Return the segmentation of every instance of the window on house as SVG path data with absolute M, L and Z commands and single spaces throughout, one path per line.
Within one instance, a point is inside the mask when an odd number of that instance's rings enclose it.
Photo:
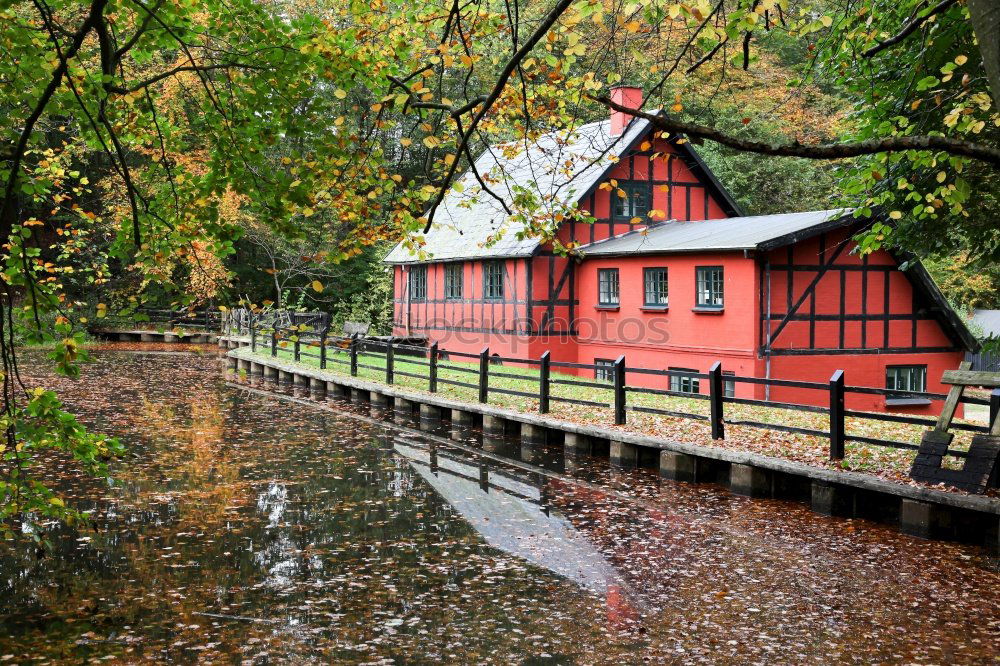
M 700 382 L 698 378 L 682 373 L 697 373 L 696 370 L 685 368 L 668 368 L 673 373 L 679 373 L 670 375 L 670 391 L 695 394 L 700 392 Z
M 608 306 L 619 306 L 619 269 L 598 269 L 598 304 Z
M 636 217 L 646 217 L 651 207 L 651 185 L 647 182 L 621 182 L 613 192 L 614 204 L 614 218 L 619 219 L 630 219 Z M 623 198 L 620 193 L 626 194 Z
M 667 268 L 658 267 L 660 268 L 644 268 L 644 305 L 656 307 L 668 305 L 668 277 Z
M 445 283 L 444 288 L 446 300 L 460 300 L 463 296 L 463 264 L 459 263 L 445 264 Z
M 503 263 L 499 261 L 489 261 L 483 263 L 483 298 L 489 300 L 502 300 L 504 296 L 504 285 L 503 276 L 504 270 Z
M 926 392 L 926 379 L 927 367 L 924 365 L 917 366 L 891 366 L 886 368 L 886 388 L 893 390 L 913 392 Z
M 727 380 L 723 379 L 723 389 L 724 397 L 731 398 L 735 397 L 735 386 L 736 382 L 732 380 Z M 722 371 L 723 376 L 735 376 L 735 371 Z
M 602 381 L 613 381 L 615 373 L 615 361 L 608 359 L 594 359 L 595 369 L 595 379 Z
M 427 293 L 427 265 L 410 266 L 409 277 L 409 291 L 411 300 L 425 300 Z
M 711 308 L 722 308 L 724 303 L 723 296 L 723 268 L 719 266 L 712 267 L 696 267 L 696 284 L 697 296 L 696 303 L 698 307 Z

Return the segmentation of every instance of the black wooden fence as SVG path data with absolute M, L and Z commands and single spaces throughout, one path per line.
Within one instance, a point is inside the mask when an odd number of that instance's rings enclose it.
M 878 395 L 893 399 L 921 399 L 944 401 L 946 394 L 904 391 L 848 385 L 844 370 L 837 370 L 826 383 L 741 376 L 723 373 L 721 362 L 716 362 L 707 373 L 628 366 L 625 354 L 610 366 L 552 360 L 548 350 L 536 359 L 494 356 L 487 347 L 476 353 L 442 349 L 435 343 L 428 347 L 411 345 L 381 339 L 330 335 L 328 326 L 318 332 L 300 327 L 254 329 L 249 337 L 252 352 L 263 351 L 274 357 L 284 348 L 297 363 L 305 357 L 316 359 L 323 370 L 332 364 L 341 366 L 353 377 L 363 368 L 383 373 L 386 384 L 393 384 L 397 375 L 426 380 L 429 392 L 437 392 L 441 384 L 476 389 L 480 403 L 487 403 L 491 394 L 505 394 L 537 399 L 539 413 L 549 412 L 552 401 L 612 409 L 614 425 L 625 425 L 629 411 L 706 421 L 710 423 L 712 439 L 724 439 L 726 424 L 822 437 L 829 440 L 829 458 L 835 460 L 843 459 L 847 441 L 900 449 L 918 450 L 918 444 L 847 433 L 845 426 L 846 417 L 904 424 L 935 426 L 936 419 L 912 415 L 863 412 L 845 408 L 847 394 Z M 828 428 L 823 430 L 782 424 L 727 418 L 725 404 L 730 403 L 828 415 Z M 726 382 L 812 390 L 825 395 L 824 406 L 727 396 Z M 630 403 L 629 394 L 639 394 L 709 401 L 709 416 Z M 707 380 L 707 394 L 627 384 L 629 377 L 639 375 L 663 377 L 668 387 L 672 377 Z M 552 390 L 562 385 L 612 391 L 609 402 L 563 396 Z M 989 406 L 991 423 L 1000 413 L 1000 389 L 995 389 L 989 398 L 963 395 L 962 403 Z M 610 382 L 551 376 L 553 368 L 610 374 Z M 490 385 L 491 377 L 537 382 L 537 390 L 530 392 Z M 538 376 L 509 373 L 503 370 L 503 362 L 538 368 Z M 396 355 L 406 355 L 406 362 L 426 367 L 421 374 L 396 369 Z M 955 422 L 951 428 L 976 433 L 989 433 L 989 427 Z M 439 377 L 441 368 L 469 376 L 469 381 Z M 448 362 L 454 357 L 478 363 L 463 366 Z M 948 453 L 963 459 L 966 453 L 956 449 Z M 369 358 L 380 358 L 382 365 L 370 364 Z

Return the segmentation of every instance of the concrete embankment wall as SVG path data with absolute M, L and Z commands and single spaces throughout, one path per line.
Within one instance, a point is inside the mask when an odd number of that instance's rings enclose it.
M 425 429 L 449 428 L 458 436 L 466 436 L 475 428 L 481 428 L 485 442 L 519 437 L 522 447 L 563 446 L 568 470 L 580 455 L 608 456 L 612 465 L 627 467 L 656 467 L 663 478 L 689 483 L 709 482 L 726 485 L 732 492 L 759 498 L 779 498 L 805 502 L 821 514 L 868 519 L 897 525 L 903 532 L 920 537 L 969 541 L 1000 549 L 1000 499 L 889 482 L 863 473 L 833 470 L 758 454 L 687 443 L 620 430 L 564 421 L 550 416 L 513 411 L 484 404 L 462 402 L 436 394 L 398 388 L 251 353 L 236 341 L 219 339 L 220 347 L 232 347 L 225 358 L 227 372 L 241 372 L 308 389 L 313 398 L 338 397 L 384 412 L 390 410 L 399 421 L 419 423 Z

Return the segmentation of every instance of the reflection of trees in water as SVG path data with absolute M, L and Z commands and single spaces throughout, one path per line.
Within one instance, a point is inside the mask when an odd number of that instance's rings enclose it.
M 87 547 L 68 534 L 60 546 L 64 559 L 48 559 L 13 585 L 9 598 L 23 621 L 38 621 L 36 625 L 17 624 L 18 645 L 42 655 L 120 655 L 123 660 L 251 657 L 260 652 L 287 659 L 356 660 L 409 654 L 447 661 L 470 661 L 542 651 L 580 652 L 600 634 L 600 605 L 561 581 L 487 548 L 446 502 L 390 452 L 392 444 L 348 419 L 213 388 L 205 374 L 181 373 L 175 382 L 162 366 L 160 382 L 139 381 L 155 364 L 146 362 L 131 371 L 103 371 L 102 397 L 89 385 L 73 396 L 80 410 L 90 404 L 133 443 L 132 455 L 119 469 L 122 488 L 94 495 L 103 508 L 97 520 L 102 532 Z M 145 388 L 120 401 L 121 414 L 109 409 L 109 402 L 141 385 Z M 25 559 L 13 563 L 4 556 L 4 571 L 22 570 Z M 2 630 L 15 627 L 6 619 Z
M 266 653 L 273 660 L 339 662 L 377 661 L 508 662 L 536 654 L 573 655 L 579 662 L 633 663 L 638 653 L 659 661 L 764 661 L 778 649 L 795 661 L 843 661 L 851 650 L 870 661 L 891 661 L 895 648 L 912 661 L 919 645 L 953 646 L 954 661 L 974 661 L 994 646 L 1000 599 L 989 591 L 999 577 L 962 559 L 966 551 L 953 544 L 919 543 L 872 529 L 848 536 L 843 522 L 827 521 L 776 503 L 750 501 L 707 490 L 629 479 L 630 499 L 539 476 L 513 476 L 539 488 L 539 501 L 560 514 L 613 565 L 623 584 L 596 597 L 563 578 L 487 546 L 461 515 L 393 451 L 393 441 L 375 428 L 341 416 L 220 387 L 215 361 L 191 371 L 192 358 L 142 357 L 135 361 L 102 358 L 84 371 L 101 380 L 60 386 L 78 410 L 134 443 L 119 469 L 122 488 L 87 490 L 99 505 L 97 534 L 64 533 L 56 556 L 36 562 L 32 551 L 0 552 L 0 614 L 2 651 L 75 661 L 117 653 L 119 662 L 233 660 Z M 906 632 L 884 632 L 885 626 L 902 626 Z

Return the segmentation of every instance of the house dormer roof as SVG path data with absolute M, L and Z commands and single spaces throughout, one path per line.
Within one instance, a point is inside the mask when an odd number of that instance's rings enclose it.
M 590 194 L 608 171 L 653 128 L 647 119 L 633 119 L 619 136 L 612 134 L 612 120 L 590 123 L 572 130 L 544 134 L 529 144 L 515 143 L 490 146 L 476 159 L 475 166 L 491 191 L 513 209 L 515 199 L 527 196 L 535 198 L 540 210 L 556 214 Z M 420 252 L 415 254 L 401 242 L 385 257 L 385 262 L 396 264 L 416 262 L 531 256 L 539 247 L 540 239 L 523 235 L 524 225 L 510 217 L 493 195 L 484 192 L 471 168 L 447 194 L 435 214 L 432 227 L 426 234 L 416 233 L 409 239 Z M 737 215 L 741 212 L 734 199 L 715 178 L 687 142 L 674 142 L 675 148 L 722 204 L 727 214 Z

